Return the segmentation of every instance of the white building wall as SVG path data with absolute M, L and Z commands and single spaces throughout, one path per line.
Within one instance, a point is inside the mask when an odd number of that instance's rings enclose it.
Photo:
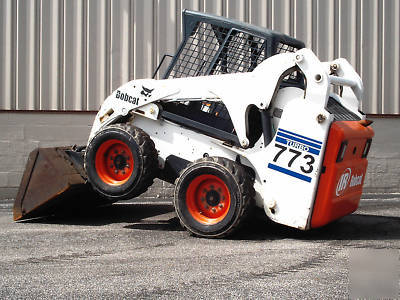
M 362 76 L 366 91 L 362 109 L 369 114 L 400 114 L 399 80 L 400 18 L 400 1 L 396 0 L 0 0 L 0 200 L 14 196 L 20 181 L 29 152 L 36 147 L 82 144 L 86 142 L 94 116 L 101 103 L 112 90 L 128 80 L 150 77 L 165 53 L 174 54 L 181 40 L 181 10 L 186 8 L 225 16 L 280 31 L 304 41 L 307 47 L 312 48 L 322 60 L 330 60 L 339 56 L 347 58 Z M 400 193 L 400 183 L 399 118 L 384 119 L 378 118 L 373 125 L 376 134 L 369 158 L 370 163 L 365 185 L 365 193 Z M 171 198 L 171 186 L 157 182 L 147 195 Z M 36 112 L 39 110 L 55 110 L 55 112 Z
M 308 48 L 312 48 L 322 60 L 329 60 L 339 56 L 347 58 L 356 68 L 363 78 L 366 91 L 362 108 L 366 113 L 379 114 L 400 114 L 399 80 L 400 18 L 400 1 L 394 0 L 117 0 L 0 0 L 0 110 L 96 110 L 107 95 L 118 86 L 131 79 L 150 77 L 164 54 L 173 54 L 181 41 L 181 10 L 186 8 L 225 16 L 276 30 L 303 40 Z

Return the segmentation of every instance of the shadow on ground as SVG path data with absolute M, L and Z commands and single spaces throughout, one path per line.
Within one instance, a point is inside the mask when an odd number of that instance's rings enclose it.
M 151 204 L 135 203 L 127 203 L 121 202 L 108 205 L 90 208 L 85 207 L 61 212 L 53 215 L 39 218 L 24 220 L 20 222 L 37 223 L 58 224 L 92 226 L 101 226 L 113 223 L 136 223 L 140 221 L 160 217 L 158 220 L 164 222 L 166 221 L 167 214 L 171 214 L 169 219 L 174 218 L 174 208 L 172 204 L 158 203 Z
M 287 238 L 306 240 L 395 240 L 400 239 L 400 217 L 379 216 L 367 214 L 355 213 L 345 217 L 324 227 L 307 231 L 302 231 L 277 224 L 271 221 L 265 216 L 261 210 L 255 209 L 253 215 L 231 239 L 234 240 L 271 240 Z M 23 221 L 22 222 L 92 226 L 101 226 L 114 223 L 129 223 L 124 228 L 139 230 L 181 231 L 182 230 L 173 208 L 172 204 L 158 203 L 151 204 L 129 203 L 117 203 L 112 205 L 82 210 L 77 210 L 53 216 Z
M 364 214 L 358 214 L 356 213 L 340 219 L 323 227 L 306 231 L 302 231 L 275 223 L 265 218 L 259 217 L 245 225 L 243 229 L 234 236 L 233 239 L 248 240 L 272 240 L 276 239 L 289 238 L 305 240 L 319 240 L 323 241 L 330 240 L 395 240 L 400 239 L 400 218 L 396 217 L 376 216 Z

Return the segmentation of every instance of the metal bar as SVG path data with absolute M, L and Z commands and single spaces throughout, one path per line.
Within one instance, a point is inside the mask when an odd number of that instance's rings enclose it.
M 166 57 L 170 57 L 173 58 L 174 56 L 168 54 L 164 54 L 164 55 L 155 71 L 154 72 L 152 78 L 154 79 L 157 74 L 157 73 L 161 67 Z
M 357 82 L 353 80 L 347 79 L 346 78 L 329 75 L 329 79 L 331 84 L 337 85 L 354 87 L 357 86 Z
M 227 34 L 224 40 L 220 46 L 212 61 L 211 62 L 209 67 L 205 75 L 209 75 L 213 73 L 210 73 L 214 70 L 218 62 L 222 59 L 221 57 L 221 53 L 225 47 L 225 45 L 230 37 L 233 29 L 230 29 Z

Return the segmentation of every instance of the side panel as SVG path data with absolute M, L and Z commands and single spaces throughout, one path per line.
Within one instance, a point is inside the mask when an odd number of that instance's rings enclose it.
M 218 156 L 225 157 L 234 161 L 237 155 L 229 148 L 222 146 L 223 142 L 205 135 L 165 120 L 152 120 L 139 115 L 135 115 L 133 122 L 134 125 L 142 129 L 148 134 L 150 135 L 155 144 L 158 154 L 160 167 L 164 169 L 164 163 L 168 156 L 173 155 L 188 161 L 192 161 L 207 156 Z
M 329 114 L 320 106 L 300 98 L 286 104 L 280 122 L 273 140 L 263 151 L 248 157 L 252 164 L 257 166 L 263 187 L 262 196 L 264 200 L 264 208 L 266 213 L 273 221 L 300 229 L 307 229 L 318 185 L 326 139 L 330 125 Z M 326 117 L 325 121 L 319 123 L 317 118 L 320 114 Z
M 325 171 L 321 176 L 311 221 L 311 227 L 313 228 L 322 226 L 336 219 L 354 212 L 357 208 L 360 200 L 368 162 L 366 156 L 369 147 L 367 141 L 372 139 L 374 133 L 371 127 L 365 127 L 358 121 L 340 121 L 333 123 L 330 129 L 326 151 L 323 164 Z

